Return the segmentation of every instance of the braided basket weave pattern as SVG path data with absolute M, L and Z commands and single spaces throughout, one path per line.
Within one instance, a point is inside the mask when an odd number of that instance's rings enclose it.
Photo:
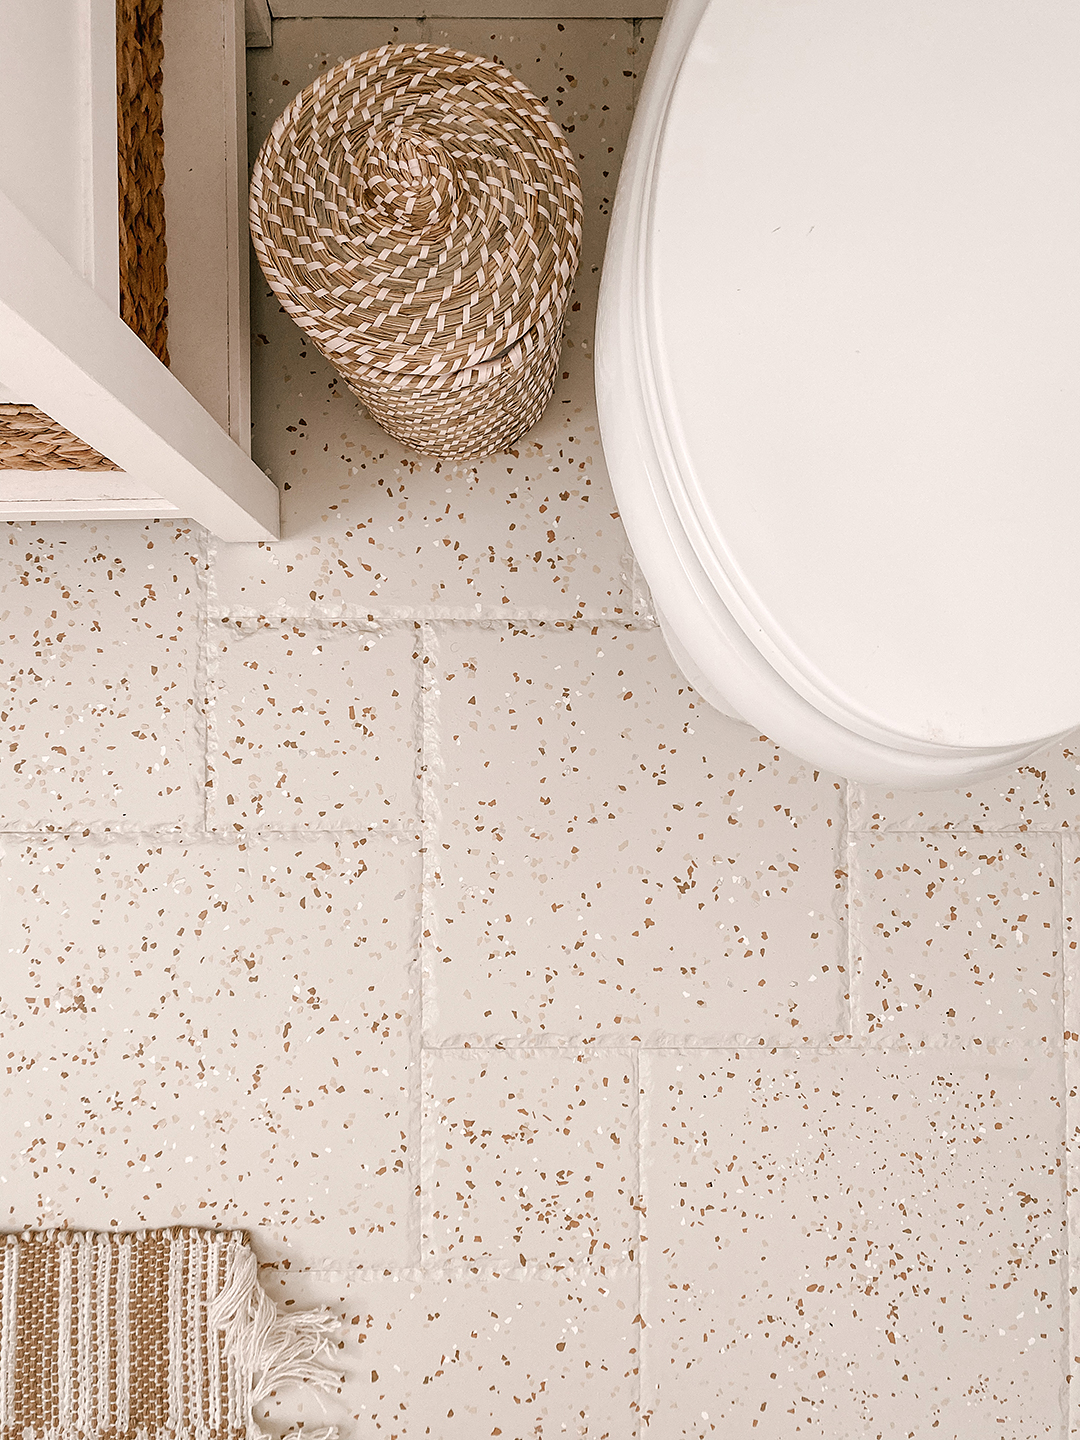
M 399 441 L 426 454 L 472 459 L 506 449 L 540 417 L 553 392 L 568 298 L 579 260 L 583 208 L 576 169 L 565 139 L 541 102 L 507 70 L 486 59 L 422 43 L 373 50 L 331 69 L 298 95 L 275 123 L 253 169 L 250 230 L 261 267 L 284 308 L 339 371 L 376 421 Z
M 0 470 L 34 471 L 57 470 L 76 470 L 92 472 L 117 472 L 120 468 L 38 408 L 28 404 L 1 403 L 0 408 Z

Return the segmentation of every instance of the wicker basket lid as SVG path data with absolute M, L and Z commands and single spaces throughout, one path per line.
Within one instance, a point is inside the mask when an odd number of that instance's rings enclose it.
M 484 58 L 424 44 L 373 50 L 331 69 L 298 95 L 274 124 L 254 167 L 251 195 L 252 235 L 261 266 L 283 305 L 327 356 L 397 377 L 446 377 L 497 361 L 525 339 L 529 352 L 557 342 L 580 251 L 582 204 L 576 169 L 565 139 L 541 102 L 506 69 Z

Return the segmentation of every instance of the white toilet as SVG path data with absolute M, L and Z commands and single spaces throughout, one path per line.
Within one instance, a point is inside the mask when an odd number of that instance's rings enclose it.
M 816 765 L 850 778 L 914 787 L 954 785 L 1005 769 L 1080 723 L 1080 6 L 1060 0 L 672 0 L 642 92 L 621 177 L 602 280 L 597 340 L 598 395 L 603 442 L 620 511 L 676 661 L 702 695 Z

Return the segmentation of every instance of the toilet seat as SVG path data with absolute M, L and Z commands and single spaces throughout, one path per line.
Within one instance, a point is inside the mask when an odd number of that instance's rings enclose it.
M 678 661 L 705 698 L 747 719 L 813 762 L 852 778 L 911 785 L 948 785 L 1008 767 L 1080 722 L 1080 667 L 1072 668 L 1063 632 L 1080 596 L 1080 566 L 1069 559 L 1080 524 L 1080 293 L 1072 262 L 1080 235 L 1080 203 L 1062 179 L 1080 152 L 1080 116 L 1065 58 L 1080 34 L 1065 4 L 914 0 L 867 8 L 856 0 L 674 0 L 649 70 L 619 186 L 601 289 L 596 362 L 601 429 L 620 511 Z M 952 522 L 926 529 L 927 511 Z

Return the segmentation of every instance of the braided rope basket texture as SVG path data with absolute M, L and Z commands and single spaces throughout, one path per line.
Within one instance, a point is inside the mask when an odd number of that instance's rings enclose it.
M 122 318 L 165 364 L 169 363 L 167 344 L 167 290 L 164 185 L 164 148 L 162 82 L 164 54 L 162 38 L 163 0 L 117 0 L 117 89 L 119 197 L 120 303 Z
M 35 406 L 24 404 L 0 403 L 0 470 L 79 470 L 91 472 L 118 471 L 119 467 Z
M 462 460 L 504 451 L 538 420 L 550 399 L 556 378 L 566 308 L 579 259 L 583 210 L 577 172 L 567 142 L 541 101 L 508 71 L 492 61 L 450 49 L 422 44 L 382 47 L 336 66 L 300 93 L 275 123 L 253 169 L 250 227 L 258 260 L 283 307 L 338 370 L 377 422 L 399 441 L 423 453 Z

